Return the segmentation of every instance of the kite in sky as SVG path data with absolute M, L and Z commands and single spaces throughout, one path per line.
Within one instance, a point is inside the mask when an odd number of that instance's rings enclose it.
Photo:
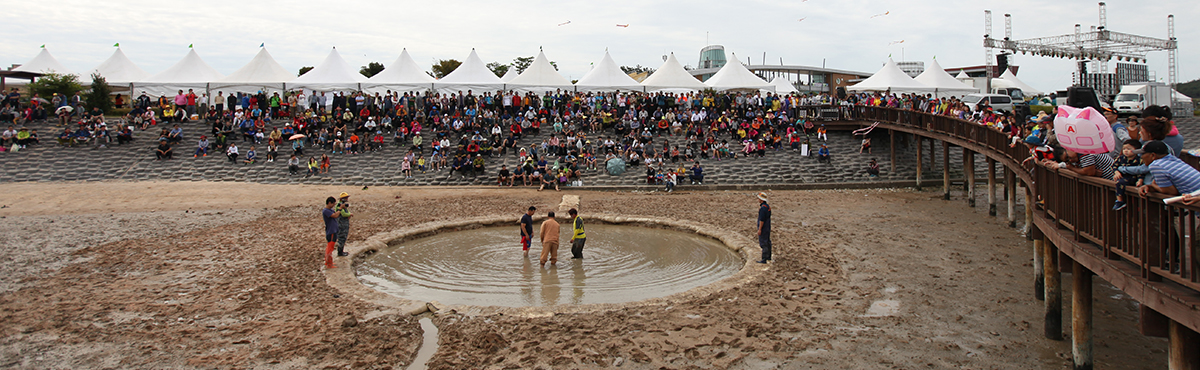
M 897 41 L 891 41 L 893 42 L 889 43 L 889 47 L 891 45 L 897 44 L 901 44 L 905 42 L 904 40 L 901 40 Z
M 563 26 L 571 23 L 571 21 L 569 21 L 562 23 L 558 24 L 558 26 Z
M 626 28 L 629 27 L 629 24 L 618 24 L 615 26 L 620 27 Z
M 890 11 L 887 11 L 887 12 L 871 16 L 870 18 L 875 18 L 889 15 L 890 13 Z
M 801 18 L 797 21 L 803 21 L 808 17 L 803 17 L 805 18 Z

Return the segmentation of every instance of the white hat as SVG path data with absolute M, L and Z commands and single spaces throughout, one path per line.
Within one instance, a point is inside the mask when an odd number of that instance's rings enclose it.
M 757 198 L 762 201 L 767 201 L 767 194 L 764 192 L 760 192 L 757 194 Z

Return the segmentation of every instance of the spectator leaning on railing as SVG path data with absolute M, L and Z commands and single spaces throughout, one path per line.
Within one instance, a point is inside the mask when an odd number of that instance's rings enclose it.
M 1151 173 L 1150 180 L 1144 185 L 1139 188 L 1139 192 L 1143 195 L 1153 192 L 1171 196 L 1190 193 L 1200 190 L 1200 172 L 1170 153 L 1166 144 L 1161 141 L 1150 141 L 1143 146 L 1142 162 L 1148 165 Z M 1185 196 L 1185 203 L 1190 205 L 1196 203 L 1200 198 L 1193 198 Z

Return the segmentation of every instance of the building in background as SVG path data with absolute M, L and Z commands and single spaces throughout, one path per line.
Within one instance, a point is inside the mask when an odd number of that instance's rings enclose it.
M 924 62 L 920 61 L 902 61 L 896 63 L 898 67 L 910 77 L 914 78 L 923 73 L 925 69 Z
M 696 69 L 709 69 L 718 70 L 727 63 L 726 55 L 724 47 L 721 45 L 710 45 L 703 48 L 700 53 L 700 58 Z M 706 80 L 716 72 L 696 76 L 702 81 Z

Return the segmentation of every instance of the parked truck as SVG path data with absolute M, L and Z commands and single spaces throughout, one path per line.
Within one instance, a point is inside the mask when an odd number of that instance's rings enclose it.
M 1114 105 L 1119 114 L 1140 115 L 1147 106 L 1153 105 L 1172 106 L 1172 88 L 1162 83 L 1150 82 L 1136 84 L 1123 86 L 1115 100 Z

